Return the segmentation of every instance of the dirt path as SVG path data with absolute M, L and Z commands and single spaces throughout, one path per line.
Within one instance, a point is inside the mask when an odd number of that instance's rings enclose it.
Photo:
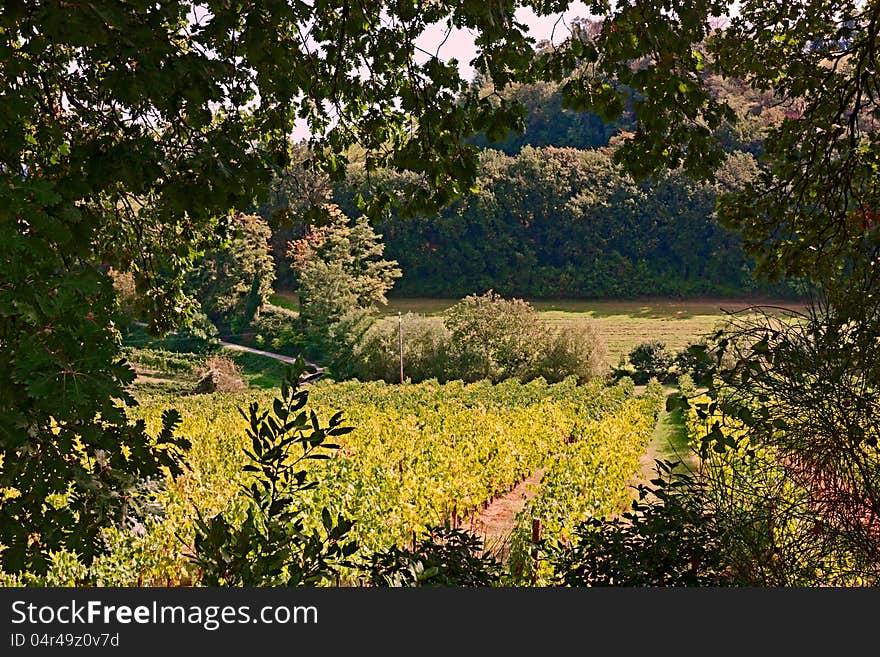
M 545 471 L 543 468 L 537 470 L 506 494 L 496 499 L 471 522 L 464 522 L 463 527 L 483 537 L 485 549 L 498 557 L 506 556 L 511 534 L 514 528 L 516 516 L 536 494 Z
M 278 360 L 287 363 L 292 364 L 296 362 L 296 358 L 280 354 L 265 351 L 243 345 L 227 342 L 219 339 L 219 344 L 224 347 L 240 351 L 243 351 Z M 323 369 L 316 365 L 307 361 L 306 364 L 317 368 L 318 372 L 324 371 Z
M 222 340 L 218 340 L 219 345 L 235 350 L 247 352 L 281 361 L 290 364 L 296 363 L 296 358 L 281 354 L 266 351 Z M 316 368 L 316 374 L 323 374 L 323 368 L 307 361 L 306 364 Z M 135 320 L 134 324 L 143 327 L 148 327 L 146 323 Z

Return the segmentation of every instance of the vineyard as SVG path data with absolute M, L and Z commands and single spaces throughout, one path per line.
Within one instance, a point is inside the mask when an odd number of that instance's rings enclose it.
M 554 573 L 536 558 L 532 536 L 538 527 L 543 540 L 567 541 L 571 530 L 579 523 L 589 518 L 599 518 L 615 514 L 630 498 L 625 484 L 638 467 L 638 459 L 647 447 L 663 397 L 662 386 L 652 381 L 643 397 L 629 399 L 618 409 L 584 427 L 579 439 L 557 455 L 543 480 L 538 494 L 520 514 L 512 539 L 511 554 L 511 572 L 513 581 L 546 584 Z
M 627 485 L 653 426 L 658 401 L 656 389 L 636 398 L 629 378 L 609 387 L 599 381 L 579 386 L 571 379 L 551 385 L 539 380 L 524 384 L 511 380 L 499 385 L 428 382 L 403 386 L 359 382 L 321 383 L 310 387 L 310 405 L 323 420 L 344 408 L 345 424 L 355 429 L 340 439 L 340 448 L 331 460 L 314 461 L 308 466 L 321 485 L 302 494 L 301 502 L 315 528 L 321 525 L 320 508 L 354 519 L 353 537 L 359 543 L 359 556 L 411 542 L 431 525 L 461 526 L 540 467 L 548 470 L 540 494 L 525 511 L 520 525 L 527 529 L 531 517 L 542 516 L 548 532 L 562 536 L 570 525 L 587 516 L 614 513 L 627 504 Z M 134 411 L 152 430 L 160 425 L 162 411 L 174 406 L 183 418 L 180 430 L 192 443 L 188 470 L 175 480 L 145 486 L 140 503 L 162 509 L 156 519 L 113 530 L 106 535 L 113 548 L 86 571 L 59 553 L 47 583 L 70 584 L 86 577 L 101 585 L 198 584 L 199 573 L 187 556 L 191 549 L 197 512 L 206 517 L 240 507 L 242 485 L 248 482 L 244 472 L 245 422 L 238 410 L 253 400 L 268 408 L 273 391 L 250 392 L 179 397 L 160 395 L 146 396 Z M 525 529 L 517 529 L 515 541 L 523 542 Z M 522 573 L 521 583 L 530 583 L 531 573 Z

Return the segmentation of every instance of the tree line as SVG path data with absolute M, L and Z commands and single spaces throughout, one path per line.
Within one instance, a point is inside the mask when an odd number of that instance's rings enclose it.
M 737 153 L 729 158 L 715 183 L 697 182 L 680 172 L 672 172 L 655 181 L 633 182 L 612 163 L 612 146 L 593 150 L 526 146 L 515 156 L 488 149 L 481 154 L 477 190 L 437 213 L 409 218 L 396 216 L 376 226 L 386 240 L 388 256 L 398 261 L 404 274 L 392 293 L 403 296 L 456 297 L 492 289 L 506 295 L 533 297 L 601 297 L 733 295 L 755 292 L 792 293 L 791 286 L 759 284 L 752 276 L 753 265 L 743 252 L 739 235 L 718 223 L 714 210 L 718 195 L 750 181 L 757 167 L 751 154 Z
M 492 289 L 504 295 L 527 297 L 604 297 L 732 295 L 760 294 L 786 297 L 801 293 L 801 286 L 792 282 L 773 283 L 753 277 L 754 261 L 743 252 L 740 234 L 721 224 L 715 211 L 719 196 L 739 189 L 755 180 L 766 131 L 785 117 L 772 95 L 709 72 L 704 77 L 714 96 L 733 106 L 736 118 L 717 127 L 714 133 L 728 156 L 718 170 L 706 168 L 704 179 L 689 175 L 679 168 L 636 181 L 615 160 L 615 153 L 636 127 L 631 107 L 617 120 L 605 120 L 594 112 L 565 109 L 562 84 L 548 81 L 512 85 L 503 91 L 503 97 L 524 107 L 524 129 L 490 139 L 484 130 L 468 140 L 480 150 L 476 178 L 470 192 L 433 212 L 412 213 L 395 208 L 375 222 L 383 237 L 388 257 L 398 262 L 403 273 L 390 295 L 455 298 Z M 316 207 L 333 202 L 352 218 L 362 213 L 357 201 L 389 188 L 401 194 L 420 180 L 410 172 L 369 169 L 360 150 L 351 149 L 347 178 L 334 181 L 298 165 L 275 177 L 269 199 L 252 209 L 274 226 L 273 248 L 278 286 L 294 290 L 298 283 L 286 260 L 286 243 L 303 235 Z M 493 84 L 481 75 L 471 85 L 487 95 Z M 298 163 L 309 161 L 309 149 L 300 143 Z

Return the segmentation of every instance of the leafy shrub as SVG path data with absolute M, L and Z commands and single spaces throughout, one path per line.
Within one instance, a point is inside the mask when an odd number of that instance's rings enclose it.
M 199 312 L 193 316 L 189 325 L 168 333 L 155 344 L 165 350 L 184 353 L 207 353 L 216 347 L 217 343 L 218 330 L 205 314 Z
M 533 364 L 532 377 L 541 376 L 549 382 L 558 382 L 573 374 L 582 383 L 599 375 L 606 368 L 607 349 L 604 343 L 592 327 L 586 324 L 558 327 L 546 327 L 545 333 L 537 347 L 538 351 L 536 359 Z
M 313 338 L 310 344 L 313 348 L 309 353 L 314 353 L 326 367 L 330 376 L 339 379 L 352 378 L 355 369 L 356 353 L 359 345 L 376 320 L 371 310 L 362 308 L 353 308 L 341 316 L 338 320 L 327 325 L 325 329 L 325 334 L 321 340 L 321 348 L 317 350 L 317 345 Z
M 395 546 L 372 555 L 365 569 L 373 586 L 411 587 L 416 586 L 448 586 L 469 587 L 492 586 L 501 580 L 501 564 L 495 558 L 484 552 L 482 538 L 472 533 L 447 526 L 433 526 L 428 528 L 427 534 L 411 549 L 401 548 Z
M 657 460 L 658 477 L 652 481 L 653 486 L 639 485 L 638 499 L 633 501 L 631 510 L 618 517 L 588 519 L 577 527 L 569 544 L 557 540 L 548 542 L 542 547 L 549 552 L 556 584 L 566 586 L 721 586 L 737 583 L 726 563 L 722 538 L 712 516 L 699 502 L 699 484 L 688 475 L 671 473 L 675 463 Z
M 193 354 L 189 354 L 158 349 L 123 347 L 123 353 L 127 360 L 137 368 L 147 368 L 167 372 L 186 374 L 193 372 L 205 364 L 204 356 Z
M 712 362 L 708 353 L 709 347 L 705 339 L 701 341 L 689 344 L 675 356 L 674 365 L 680 376 L 684 374 L 688 375 L 698 380 L 705 376 L 710 370 L 712 366 Z
M 484 295 L 471 295 L 452 307 L 441 320 L 408 314 L 403 319 L 404 377 L 415 382 L 429 379 L 497 382 L 511 378 L 527 381 L 542 378 L 550 382 L 559 382 L 572 375 L 582 383 L 600 374 L 604 368 L 606 350 L 603 342 L 589 325 L 555 327 L 542 320 L 532 306 L 520 299 L 506 300 L 490 291 Z M 374 324 L 355 345 L 351 336 L 337 338 L 336 343 L 350 350 L 348 373 L 364 380 L 383 380 L 397 383 L 400 379 L 400 352 L 397 322 L 388 320 Z
M 242 472 L 253 473 L 253 479 L 242 486 L 241 497 L 245 507 L 245 519 L 238 523 L 237 499 L 224 511 L 207 520 L 200 516 L 196 522 L 193 559 L 201 570 L 203 583 L 212 586 L 290 586 L 318 583 L 333 577 L 337 567 L 353 565 L 347 559 L 357 550 L 357 544 L 346 539 L 353 523 L 339 515 L 334 519 L 326 507 L 321 511 L 323 529 L 305 530 L 306 511 L 296 504 L 298 495 L 317 486 L 319 482 L 309 479 L 304 465 L 307 460 L 328 458 L 326 450 L 336 450 L 338 446 L 326 440 L 351 432 L 352 428 L 342 426 L 342 412 L 335 413 L 323 428 L 314 411 L 307 411 L 309 391 L 298 387 L 302 374 L 315 372 L 300 359 L 293 367 L 287 369 L 280 396 L 274 399 L 271 411 L 261 411 L 258 402 L 252 402 L 246 411 L 239 409 L 249 424 L 247 435 L 251 446 L 244 451 L 249 460 Z
M 454 377 L 469 381 L 488 379 L 496 382 L 508 378 L 525 378 L 534 368 L 540 332 L 535 330 L 542 325 L 536 311 L 527 303 L 520 299 L 507 300 L 490 290 L 484 295 L 470 295 L 445 312 L 444 321 L 450 336 L 449 356 L 451 365 L 457 373 Z
M 629 352 L 628 358 L 635 371 L 633 378 L 639 384 L 645 383 L 651 378 L 656 378 L 660 381 L 664 381 L 668 377 L 670 368 L 673 363 L 673 357 L 666 348 L 664 343 L 656 341 L 642 343 Z
M 304 340 L 298 327 L 298 313 L 282 307 L 267 304 L 260 311 L 249 326 L 255 333 L 255 341 L 261 348 L 265 348 L 275 352 L 295 356 L 303 352 Z
M 429 379 L 446 380 L 450 373 L 448 365 L 449 333 L 444 324 L 434 319 L 408 313 L 402 317 L 404 377 L 416 382 Z M 380 379 L 389 382 L 398 382 L 400 378 L 399 329 L 397 322 L 385 322 L 375 324 L 365 335 L 355 354 L 353 375 L 364 380 Z

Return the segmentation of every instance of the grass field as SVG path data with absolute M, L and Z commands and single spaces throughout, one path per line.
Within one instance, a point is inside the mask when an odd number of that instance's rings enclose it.
M 581 299 L 535 300 L 530 301 L 542 317 L 552 322 L 563 324 L 590 322 L 606 343 L 608 350 L 608 365 L 613 367 L 634 347 L 642 342 L 660 340 L 674 353 L 704 335 L 710 334 L 724 322 L 727 313 L 743 310 L 751 305 L 774 305 L 786 307 L 800 307 L 796 303 L 767 299 L 702 299 L 682 300 L 663 298 L 632 300 L 589 300 Z M 399 312 L 418 314 L 436 318 L 439 323 L 441 313 L 456 303 L 458 299 L 414 298 L 392 298 L 382 310 L 389 320 Z M 280 367 L 257 356 L 252 358 L 243 354 L 225 354 L 233 357 L 242 366 L 245 378 L 252 386 L 269 387 L 277 382 Z M 299 307 L 297 295 L 289 292 L 278 292 L 269 299 L 272 304 L 297 311 Z
M 657 340 L 664 342 L 670 350 L 677 351 L 702 336 L 711 333 L 724 322 L 727 312 L 739 311 L 756 304 L 791 306 L 791 302 L 782 302 L 766 299 L 710 299 L 678 300 L 657 298 L 636 300 L 588 300 L 570 299 L 529 301 L 543 317 L 553 322 L 570 323 L 590 321 L 607 344 L 609 365 L 616 365 L 620 357 L 642 342 Z M 458 300 L 451 299 L 393 298 L 383 312 L 393 316 L 398 312 L 438 316 Z

